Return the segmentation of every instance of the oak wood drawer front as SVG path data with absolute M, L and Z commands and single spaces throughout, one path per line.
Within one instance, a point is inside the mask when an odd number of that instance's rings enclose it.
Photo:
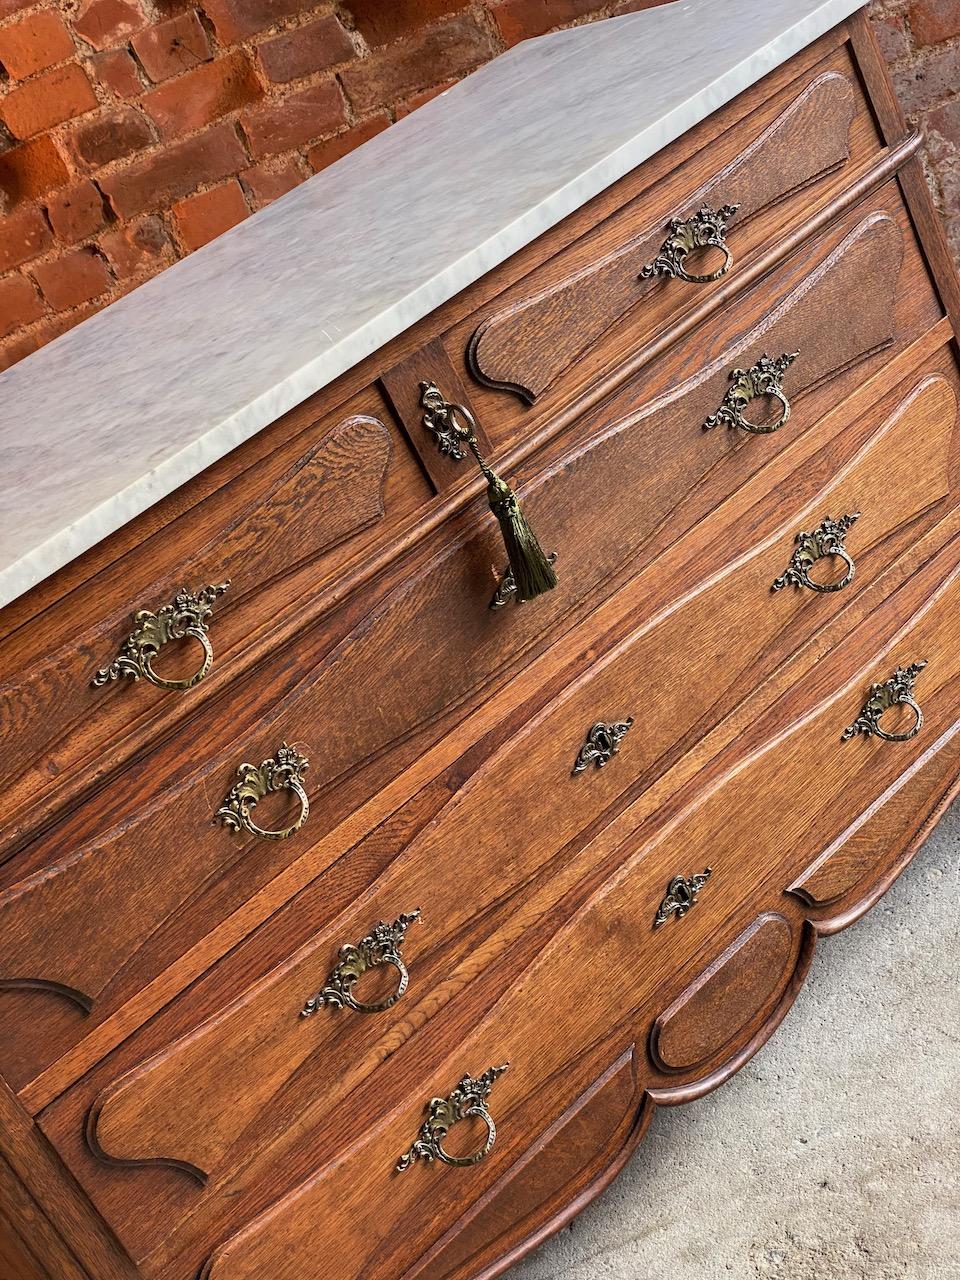
M 728 163 L 698 156 L 644 198 L 641 208 L 629 209 L 630 237 L 612 252 L 601 252 L 602 232 L 590 235 L 596 244 L 578 244 L 573 258 L 592 257 L 594 261 L 547 288 L 499 304 L 475 331 L 468 349 L 468 364 L 479 380 L 514 391 L 532 402 L 614 323 L 649 294 L 668 289 L 673 296 L 667 315 L 690 305 L 691 283 L 666 274 L 666 267 L 644 279 L 641 269 L 656 262 L 671 218 L 692 219 L 704 205 L 715 211 L 736 205 L 723 239 L 738 256 L 754 247 L 739 232 L 758 214 L 793 197 L 798 211 L 810 206 L 811 196 L 799 194 L 824 175 L 847 163 L 850 153 L 850 130 L 860 102 L 852 80 L 838 71 L 824 71 L 780 95 L 776 103 L 766 104 L 723 139 L 721 150 L 740 150 Z M 688 273 L 710 273 L 720 266 L 723 257 L 716 248 L 692 253 L 684 262 Z M 792 211 L 780 209 L 781 226 L 788 224 Z M 713 174 L 703 179 L 706 166 L 714 166 Z M 629 216 L 626 210 L 618 218 L 622 226 Z
M 511 392 L 547 411 L 560 409 L 605 368 L 642 348 L 751 271 L 754 262 L 789 239 L 789 228 L 832 202 L 855 176 L 879 158 L 881 143 L 845 46 L 841 47 L 770 97 L 683 164 L 642 190 L 615 212 L 484 306 L 479 315 L 459 323 L 443 339 L 452 360 L 463 362 L 480 384 L 473 398 L 494 439 L 514 438 L 531 414 L 520 415 Z M 642 268 L 656 259 L 673 217 L 690 218 L 704 205 L 716 210 L 728 204 L 741 205 L 728 223 L 726 240 L 735 261 L 720 281 L 696 284 L 659 275 L 640 278 Z M 690 272 L 710 272 L 723 261 L 720 251 L 694 253 L 687 261 Z
M 546 642 L 573 623 L 578 606 L 630 573 L 714 506 L 940 314 L 928 281 L 914 269 L 916 248 L 894 185 L 801 253 L 741 301 L 749 327 L 731 342 L 729 319 L 706 329 L 643 383 L 649 401 L 637 409 L 631 387 L 610 402 L 604 415 L 584 422 L 580 444 L 561 452 L 525 487 L 524 500 L 545 541 L 562 552 L 562 587 L 532 606 L 490 614 L 487 606 L 498 537 L 476 515 L 419 552 L 421 567 L 412 574 L 401 565 L 374 604 L 356 601 L 197 716 L 167 743 L 0 870 L 0 1010 L 10 1030 L 0 1067 L 15 1087 L 30 1079 L 287 864 L 342 820 Z M 220 831 L 210 823 L 241 761 L 268 759 L 287 740 L 311 754 L 312 820 L 294 839 L 270 844 Z M 766 349 L 802 351 L 786 379 L 797 406 L 786 429 L 759 438 L 724 429 L 703 433 L 701 423 L 722 402 L 732 366 L 757 358 Z M 369 676 L 390 668 L 394 693 L 369 712 Z M 603 497 L 584 523 L 584 493 Z M 111 883 L 113 899 L 104 911 L 100 887 Z M 675 368 L 698 370 L 675 386 Z
M 611 1061 L 620 1052 L 624 1034 L 647 1034 L 643 1011 L 667 1013 L 698 973 L 704 973 L 755 920 L 764 921 L 764 955 L 781 966 L 774 985 L 753 984 L 767 1014 L 779 1004 L 797 964 L 805 962 L 799 901 L 782 895 L 798 872 L 851 827 L 902 773 L 953 730 L 960 715 L 957 546 L 954 539 L 800 687 L 792 706 L 771 711 L 769 737 L 742 762 L 712 778 L 707 792 L 679 813 L 653 841 L 627 850 L 621 870 L 566 924 L 555 914 L 540 920 L 543 943 L 526 972 L 509 986 L 461 1044 L 418 1048 L 424 1076 L 418 1098 L 410 1097 L 413 1058 L 399 1054 L 390 1069 L 341 1104 L 312 1144 L 319 1161 L 314 1175 L 215 1251 L 202 1274 L 210 1280 L 246 1280 L 269 1270 L 281 1279 L 330 1274 L 313 1254 L 305 1223 L 321 1220 L 336 1225 L 339 1275 L 398 1276 L 454 1215 L 479 1196 L 579 1093 L 579 1054 L 602 1042 Z M 490 1097 L 500 1136 L 490 1157 L 468 1173 L 418 1166 L 396 1178 L 390 1170 L 418 1131 L 426 1098 L 448 1093 L 460 1076 L 509 1059 L 511 1066 Z M 857 716 L 871 683 L 922 654 L 929 660 L 916 691 L 927 717 L 923 733 L 909 742 L 843 741 L 842 731 Z M 653 923 L 671 875 L 695 870 L 708 857 L 714 871 L 694 910 L 659 930 Z M 673 1086 L 694 1082 L 726 1045 L 706 1043 L 671 1049 L 675 1061 L 696 1054 L 697 1062 L 670 1067 Z M 569 1073 L 569 1092 L 550 1095 L 549 1083 Z M 649 1064 L 643 1074 L 653 1088 L 663 1080 L 663 1071 Z M 798 786 L 806 799 L 802 806 L 792 802 Z M 172 1274 L 188 1274 L 184 1262 Z
M 378 413 L 345 411 L 318 423 L 85 584 L 63 602 L 11 636 L 0 647 L 0 767 L 11 780 L 0 798 L 0 860 L 65 796 L 76 795 L 114 769 L 127 743 L 192 712 L 249 649 L 272 619 L 291 610 L 304 590 L 315 591 L 333 576 L 337 547 L 344 554 L 381 536 L 387 520 L 409 512 L 426 497 L 426 489 L 377 396 L 370 392 L 360 399 L 380 408 Z M 110 666 L 135 628 L 134 611 L 158 611 L 183 592 L 229 581 L 229 588 L 214 603 L 206 625 L 215 660 L 203 681 L 185 692 L 153 687 L 148 679 L 123 675 L 99 688 L 92 684 L 98 670 Z M 183 678 L 200 669 L 200 643 L 189 639 L 165 644 L 154 668 L 162 678 Z
M 524 728 L 476 766 L 426 828 L 331 925 L 204 1024 L 98 1092 L 87 1124 L 90 1143 L 113 1160 L 170 1163 L 203 1179 L 206 1198 L 236 1183 L 239 1169 L 293 1121 L 307 1134 L 402 1040 L 446 1007 L 441 994 L 454 966 L 481 949 L 485 966 L 499 958 L 490 937 L 505 921 L 503 904 L 516 891 L 558 901 L 577 840 L 607 811 L 649 785 L 686 744 L 729 710 L 881 571 L 891 553 L 911 541 L 944 511 L 958 444 L 956 378 L 933 375 L 909 382 L 892 413 L 877 405 L 864 424 L 837 415 L 796 444 L 789 479 L 762 472 L 734 512 L 720 511 L 629 589 L 645 606 L 644 621 Z M 359 939 L 377 919 L 390 919 L 416 905 L 424 914 L 403 943 L 412 983 L 404 1000 L 375 1018 L 322 1012 L 321 1019 L 306 1025 L 295 1015 L 333 967 L 339 942 Z M 196 1191 L 181 1179 L 161 1182 L 152 1209 L 142 1181 L 134 1198 L 124 1180 L 75 1155 L 76 1103 L 53 1107 L 43 1122 L 91 1194 L 136 1257 L 169 1233 L 171 1217 L 196 1204 Z M 792 556 L 797 529 L 813 527 L 825 512 L 861 509 L 848 549 L 857 556 L 857 574 L 842 592 L 770 591 Z M 615 762 L 586 778 L 569 776 L 585 730 L 600 713 L 616 720 L 629 712 L 637 719 Z M 459 873 L 443 878 L 436 870 L 457 849 L 470 849 L 469 898 Z M 867 439 L 844 466 L 836 463 L 837 450 L 856 429 Z M 657 571 L 669 605 L 655 609 Z M 690 589 L 676 590 L 694 568 Z M 319 1095 L 308 1081 L 326 1081 Z M 469 922 L 483 916 L 482 934 Z M 920 460 L 916 440 L 927 441 Z M 789 494 L 791 517 L 781 510 Z
M 37 624 L 24 626 L 0 647 L 0 761 L 13 780 L 0 799 L 0 858 L 51 817 L 53 810 L 102 780 L 129 753 L 137 737 L 154 728 L 167 732 L 185 700 L 193 707 L 242 661 L 265 617 L 287 612 L 296 598 L 330 579 L 342 557 L 331 554 L 339 543 L 365 546 L 386 536 L 386 524 L 415 509 L 429 494 L 401 446 L 376 484 L 383 444 L 377 442 L 376 421 L 385 418 L 382 400 L 370 390 L 323 421 L 322 428 L 261 463 L 197 511 L 188 514 L 47 611 Z M 831 110 L 832 142 L 822 138 L 784 158 L 750 150 L 754 170 L 775 176 L 774 160 L 792 183 L 817 149 L 829 172 L 815 187 L 839 188 L 848 170 L 878 151 L 879 141 L 846 46 L 836 49 L 796 84 L 781 86 L 783 70 L 771 77 L 780 90 L 709 149 L 719 166 L 735 133 L 732 158 L 782 115 L 781 139 L 798 127 L 805 136 L 814 101 Z M 89 680 L 100 667 L 108 665 L 133 627 L 132 614 L 137 609 L 158 610 L 184 588 L 192 592 L 230 577 L 231 589 L 218 601 L 209 634 L 216 656 L 213 672 L 186 696 L 153 689 L 142 679 L 137 689 L 91 690 Z M 283 512 L 305 512 L 321 481 L 336 495 L 331 513 L 293 528 L 288 519 L 283 538 L 269 532 Z M 689 176 L 674 194 L 674 176 L 663 183 L 664 218 L 676 202 L 690 198 Z M 580 248 L 589 258 L 605 251 L 608 229 Z M 641 207 L 650 208 L 646 196 L 623 214 L 631 228 Z M 194 653 L 187 651 L 173 669 L 184 675 Z M 843 144 L 850 158 L 827 162 Z M 768 216 L 779 218 L 780 202 L 768 203 Z M 325 552 L 323 568 L 310 573 L 310 565 Z M 778 220 L 762 234 L 781 236 Z M 351 484 L 340 482 L 355 460 Z M 422 430 L 417 420 L 411 432 L 415 440 Z M 172 673 L 166 656 L 157 666 Z M 748 224 L 759 232 L 760 216 Z

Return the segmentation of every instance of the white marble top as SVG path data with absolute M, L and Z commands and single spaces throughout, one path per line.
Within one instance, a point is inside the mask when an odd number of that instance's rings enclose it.
M 572 29 L 519 45 L 259 213 L 0 376 L 0 606 L 27 590 L 283 414 L 488 271 L 860 7 L 864 0 L 675 0 L 674 4 Z

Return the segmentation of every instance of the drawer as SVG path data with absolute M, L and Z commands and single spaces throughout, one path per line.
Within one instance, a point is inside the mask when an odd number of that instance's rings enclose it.
M 606 413 L 584 421 L 580 437 L 542 460 L 524 488 L 524 501 L 547 546 L 560 549 L 561 587 L 532 604 L 492 612 L 487 608 L 499 542 L 489 515 L 472 508 L 382 578 L 370 596 L 354 598 L 196 716 L 0 870 L 0 1011 L 6 1032 L 0 1068 L 18 1089 L 111 1018 L 111 1035 L 130 1033 L 132 1011 L 118 1012 L 162 972 L 163 984 L 150 999 L 168 998 L 296 891 L 340 859 L 356 838 L 337 830 L 355 810 L 369 802 L 372 827 L 390 812 L 383 788 L 405 770 L 423 786 L 430 776 L 425 754 L 447 734 L 456 760 L 472 739 L 448 734 L 525 664 L 740 486 L 937 319 L 939 313 L 894 185 L 795 257 L 741 303 L 746 325 L 731 339 L 729 320 L 705 330 L 659 370 L 609 403 Z M 288 840 L 265 841 L 243 832 L 234 837 L 211 823 L 242 761 L 266 761 L 288 740 L 310 757 L 310 820 Z M 786 428 L 763 436 L 724 428 L 705 433 L 701 423 L 722 402 L 731 366 L 759 356 L 766 346 L 775 351 L 804 348 L 785 382 L 797 402 Z M 195 945 L 235 913 L 235 919 L 215 944 Z M 101 886 L 112 885 L 112 902 L 104 911 Z M 714 549 L 724 564 L 729 543 Z M 138 1020 L 158 1006 L 141 1004 Z
M 727 300 L 731 288 L 755 275 L 757 262 L 771 253 L 785 254 L 794 228 L 835 201 L 879 155 L 882 146 L 845 45 L 786 84 L 774 76 L 765 99 L 667 175 L 643 183 L 644 167 L 628 181 L 641 187 L 624 205 L 444 335 L 444 344 L 454 365 L 468 370 L 475 384 L 470 396 L 480 420 L 496 442 L 513 438 L 567 405 L 609 369 L 683 325 L 696 310 L 698 315 Z M 690 222 L 689 237 L 709 235 L 708 222 L 695 220 L 702 207 L 738 206 L 721 235 L 733 260 L 720 279 L 694 283 L 671 274 L 661 248 L 669 237 L 672 218 Z M 709 275 L 724 264 L 724 253 L 716 248 L 695 250 L 677 267 L 690 275 Z M 521 411 L 514 396 L 537 408 Z M 659 261 L 656 273 L 643 277 L 643 270 Z
M 309 424 L 289 445 L 260 460 L 236 480 L 153 536 L 149 514 L 140 523 L 145 541 L 0 644 L 0 764 L 10 781 L 0 801 L 0 859 L 49 821 L 54 810 L 99 784 L 150 737 L 166 733 L 228 679 L 257 659 L 275 626 L 292 630 L 303 603 L 323 588 L 336 591 L 338 571 L 362 550 L 388 541 L 389 531 L 430 499 L 431 491 L 404 445 L 393 449 L 389 410 L 372 387 L 336 413 L 311 423 L 309 404 L 301 407 L 267 435 L 287 431 L 297 421 Z M 172 603 L 182 589 L 192 592 L 230 580 L 230 590 L 216 601 L 207 636 L 215 652 L 213 667 L 203 682 L 186 691 L 159 690 L 142 678 L 134 689 L 126 678 L 99 689 L 89 687 L 95 672 L 111 663 L 132 630 L 136 610 L 156 611 Z M 790 87 L 786 108 L 809 89 L 811 95 L 787 114 L 784 130 L 807 118 L 814 102 L 836 107 L 845 120 L 842 143 L 851 149 L 847 169 L 879 145 L 844 46 L 807 77 L 812 83 Z M 168 676 L 187 676 L 198 670 L 202 657 L 198 641 L 182 641 L 157 660 L 157 669 Z M 410 434 L 415 444 L 425 435 L 418 417 Z M 829 155 L 842 148 L 839 132 Z
M 344 560 L 386 536 L 386 530 L 423 503 L 429 494 L 418 470 L 377 393 L 368 390 L 343 410 L 317 422 L 306 405 L 289 416 L 285 428 L 300 420 L 299 434 L 126 554 L 0 643 L 0 766 L 7 781 L 0 799 L 0 860 L 21 843 L 25 834 L 46 820 L 54 806 L 98 784 L 133 748 L 192 712 L 263 644 L 262 633 L 294 618 L 300 599 L 333 583 Z M 139 630 L 146 643 L 163 642 L 150 670 L 161 680 L 188 681 L 209 663 L 208 673 L 190 688 L 161 688 L 127 662 L 98 688 L 93 681 L 123 653 L 138 609 L 152 613 Z M 229 590 L 207 601 L 202 589 L 229 581 Z M 203 634 L 211 652 L 205 656 L 199 637 L 174 638 L 188 628 Z M 176 603 L 182 592 L 196 598 Z
M 639 1089 L 663 1083 L 663 1071 L 648 1060 L 641 1047 L 659 1013 L 653 1052 L 670 1058 L 673 1089 L 663 1100 L 676 1100 L 683 1085 L 692 1090 L 717 1056 L 748 1048 L 749 1019 L 723 1044 L 702 1034 L 705 1017 L 692 1021 L 701 1039 L 667 1034 L 680 1016 L 669 992 L 676 979 L 737 997 L 736 1009 L 754 994 L 769 1021 L 779 1017 L 810 955 L 798 900 L 782 894 L 798 870 L 845 831 L 955 724 L 960 713 L 957 542 L 952 542 L 860 629 L 756 731 L 767 737 L 668 824 L 653 841 L 627 846 L 621 870 L 570 919 L 540 920 L 541 944 L 529 966 L 485 1013 L 477 998 L 463 1039 L 437 1034 L 405 1059 L 399 1053 L 387 1072 L 343 1102 L 311 1145 L 317 1162 L 297 1187 L 217 1244 L 201 1271 L 204 1280 L 251 1280 L 268 1272 L 281 1280 L 309 1280 L 334 1276 L 306 1225 L 323 1222 L 324 1237 L 337 1242 L 337 1276 L 384 1280 L 401 1275 L 552 1126 L 583 1090 L 585 1071 L 595 1071 L 601 1043 L 609 1066 L 640 1036 L 635 1065 Z M 466 1072 L 478 1078 L 489 1066 L 511 1063 L 489 1094 L 489 1108 L 499 1130 L 490 1156 L 468 1171 L 418 1163 L 400 1175 L 392 1171 L 418 1134 L 430 1096 L 447 1097 Z M 907 743 L 842 736 L 860 711 L 871 684 L 922 654 L 929 660 L 915 690 L 927 717 L 921 734 Z M 714 869 L 694 909 L 656 929 L 654 923 L 670 877 L 708 864 Z M 195 1262 L 182 1259 L 165 1274 L 179 1280 Z M 451 1134 L 448 1149 L 464 1150 Z
M 263 964 L 263 941 L 184 1000 L 145 1034 L 163 1047 L 145 1061 L 136 1036 L 118 1055 L 132 1070 L 107 1062 L 71 1096 L 45 1114 L 44 1126 L 121 1238 L 138 1258 L 170 1232 L 171 1221 L 196 1205 L 196 1193 L 182 1178 L 141 1184 L 136 1199 L 129 1198 L 130 1174 L 109 1172 L 75 1147 L 81 1112 L 93 1097 L 87 1124 L 88 1143 L 111 1162 L 174 1165 L 203 1183 L 207 1215 L 254 1178 L 239 1173 L 283 1132 L 315 1128 L 403 1042 L 442 1015 L 479 970 L 495 964 L 533 914 L 554 910 L 566 890 L 593 874 L 592 832 L 651 785 L 679 755 L 835 619 L 862 588 L 874 586 L 893 554 L 914 542 L 956 499 L 957 381 L 951 356 L 937 357 L 946 372 L 922 373 L 864 413 L 823 423 L 636 581 L 623 595 L 632 608 L 633 627 L 519 730 L 508 724 L 498 744 L 462 763 L 457 788 L 363 892 L 358 869 L 346 867 L 354 901 L 291 954 L 288 940 L 321 905 L 346 897 L 333 872 L 293 903 L 269 929 L 281 949 L 258 982 L 249 983 L 250 963 Z M 423 907 L 398 948 L 411 978 L 402 999 L 373 1015 L 324 1009 L 307 1023 L 295 1016 L 337 966 L 339 943 L 360 941 L 378 919 L 386 921 Z M 791 562 L 797 531 L 815 527 L 825 512 L 861 512 L 848 540 L 855 575 L 838 591 L 770 590 Z M 571 774 L 587 731 L 599 716 L 614 720 L 634 719 L 616 757 Z M 376 1002 L 397 989 L 400 974 L 388 965 L 357 984 L 357 999 Z M 246 989 L 197 1025 L 189 1010 L 216 1003 L 215 989 L 229 992 L 236 973 L 246 976 Z M 570 636 L 572 652 L 590 652 L 600 629 L 590 626 L 583 640 Z M 790 667 L 797 680 L 817 659 L 808 649 Z M 368 859 L 362 845 L 351 854 L 362 868 Z M 381 847 L 385 833 L 375 831 L 368 844 Z M 822 582 L 823 562 L 811 571 Z

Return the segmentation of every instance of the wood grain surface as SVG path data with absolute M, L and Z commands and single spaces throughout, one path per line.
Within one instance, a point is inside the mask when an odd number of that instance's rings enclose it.
M 733 160 L 704 181 L 702 174 L 715 157 L 698 157 L 673 179 L 677 189 L 668 217 L 650 229 L 651 209 L 635 211 L 647 224 L 613 252 L 593 255 L 592 265 L 487 317 L 472 336 L 467 353 L 469 367 L 482 382 L 514 391 L 531 402 L 589 346 L 650 292 L 670 290 L 681 307 L 685 294 L 697 287 L 677 280 L 638 277 L 641 268 L 656 257 L 670 217 L 688 218 L 704 205 L 717 209 L 724 205 L 738 206 L 727 237 L 735 255 L 741 251 L 740 230 L 758 212 L 786 201 L 849 159 L 849 130 L 856 111 L 856 91 L 850 79 L 837 72 L 824 72 L 805 85 L 762 131 L 748 140 L 743 136 L 760 127 L 753 117 L 725 140 L 737 150 Z M 688 271 L 711 271 L 715 264 L 690 261 Z M 788 220 L 792 212 L 782 208 L 781 217 Z
M 774 1032 L 802 984 L 818 939 L 858 919 L 900 873 L 960 781 L 960 386 L 955 338 L 960 292 L 881 61 L 861 15 L 827 35 L 358 367 L 0 614 L 0 1049 L 0 1274 L 33 1280 L 490 1280 L 579 1210 L 621 1168 L 658 1106 L 680 1104 L 724 1082 Z M 516 488 L 545 548 L 558 553 L 558 589 L 522 608 L 487 609 L 505 563 L 476 469 L 443 462 L 422 426 L 418 383 L 427 376 L 476 413 L 491 460 Z M 230 576 L 211 626 L 214 670 L 185 696 L 138 684 L 90 690 L 88 680 L 125 639 L 132 610 Z M 285 739 L 309 755 L 310 821 L 290 840 L 270 843 L 223 831 L 211 821 L 242 760 L 264 760 Z M 348 942 L 418 907 L 403 946 L 411 984 L 396 1005 L 376 1016 L 329 1008 L 299 1017 Z M 472 1168 L 394 1165 L 416 1136 L 429 1099 L 506 1060 L 489 1102 L 499 1130 L 491 1155 Z M 729 232 L 736 267 L 714 284 L 636 280 L 673 217 L 706 202 L 740 202 Z M 739 366 L 796 349 L 784 382 L 791 420 L 771 435 L 702 429 Z M 923 732 L 906 742 L 842 738 L 875 681 L 919 658 Z M 857 510 L 846 542 L 857 572 L 841 591 L 773 590 L 804 530 Z M 590 726 L 632 716 L 631 728 L 605 768 L 570 772 Z M 673 876 L 712 871 L 688 914 L 653 924 Z M 467 1123 L 450 1132 L 449 1147 L 466 1152 L 480 1131 Z M 257 816 L 268 826 L 293 810 L 269 796 Z M 362 980 L 365 995 L 388 991 L 381 971 Z
M 525 508 L 544 540 L 559 551 L 562 587 L 531 606 L 491 613 L 486 607 L 495 577 L 498 541 L 489 514 L 476 511 L 458 535 L 420 549 L 422 568 L 384 581 L 379 601 L 351 618 L 349 609 L 277 656 L 254 682 L 210 706 L 109 790 L 85 805 L 0 870 L 0 1001 L 9 1004 L 14 1035 L 0 1050 L 5 1076 L 19 1086 L 104 1016 L 280 868 L 369 797 L 439 733 L 574 622 L 593 594 L 607 590 L 627 564 L 634 573 L 657 547 L 657 532 L 673 539 L 745 480 L 840 394 L 837 382 L 862 376 L 868 362 L 904 344 L 936 315 L 926 280 L 900 271 L 910 241 L 889 192 L 890 212 L 876 200 L 796 258 L 755 298 L 756 317 L 745 300 L 741 335 L 731 340 L 729 322 L 700 332 L 693 372 L 673 386 L 677 369 L 689 368 L 683 346 L 645 384 L 646 405 L 621 416 L 637 393 L 630 387 L 583 427 L 583 444 L 561 453 L 522 489 Z M 214 827 L 211 820 L 241 761 L 267 759 L 284 740 L 313 755 L 309 782 L 314 812 L 304 832 L 273 846 Z M 789 392 L 799 400 L 788 429 L 763 438 L 699 428 L 722 398 L 729 370 L 766 349 L 803 351 L 788 375 Z M 369 675 L 390 669 L 393 697 L 380 697 L 370 715 Z M 605 495 L 586 528 L 582 519 L 584 493 Z M 48 1014 L 16 992 L 47 994 Z M 100 885 L 112 884 L 111 905 L 100 908 Z M 641 512 L 630 499 L 641 485 L 646 498 Z

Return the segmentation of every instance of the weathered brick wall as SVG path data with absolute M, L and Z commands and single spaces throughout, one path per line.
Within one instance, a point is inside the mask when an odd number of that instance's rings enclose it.
M 373 135 L 512 43 L 557 27 L 646 7 L 658 0 L 267 0 L 0 0 L 0 368 L 6 367 L 225 230 Z M 908 113 L 929 131 L 928 176 L 960 257 L 960 0 L 874 0 L 871 10 Z

